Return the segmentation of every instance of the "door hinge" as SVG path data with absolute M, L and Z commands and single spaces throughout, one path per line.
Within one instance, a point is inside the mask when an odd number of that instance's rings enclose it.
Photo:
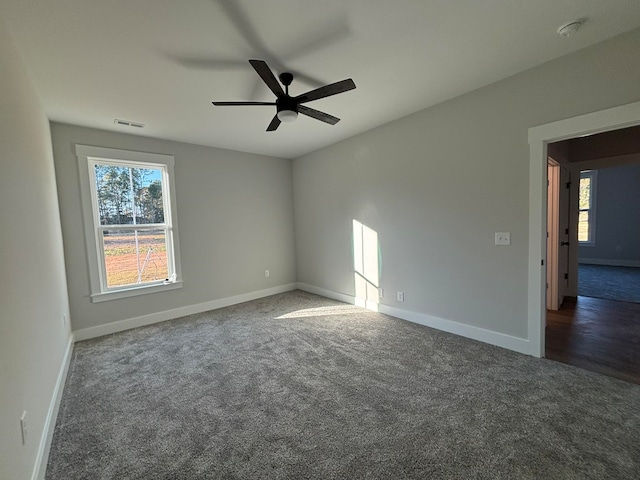
M 570 181 L 566 183 L 566 188 L 569 189 L 571 185 L 571 182 Z
M 544 259 L 541 260 L 541 265 L 544 266 Z
M 564 275 L 564 279 L 567 279 L 568 281 L 568 273 L 565 273 Z
M 565 234 L 569 234 L 569 230 L 567 227 L 565 230 Z

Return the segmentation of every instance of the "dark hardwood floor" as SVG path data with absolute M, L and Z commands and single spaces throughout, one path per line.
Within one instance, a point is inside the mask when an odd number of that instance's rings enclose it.
M 546 358 L 618 378 L 627 381 L 640 384 L 640 304 L 579 296 L 575 299 L 567 298 L 559 311 L 547 311 L 546 340 Z

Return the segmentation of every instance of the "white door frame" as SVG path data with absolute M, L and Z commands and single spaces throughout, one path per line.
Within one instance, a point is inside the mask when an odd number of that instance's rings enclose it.
M 547 144 L 553 142 L 633 126 L 640 125 L 640 101 L 625 105 L 583 115 L 538 126 L 529 129 L 530 162 L 529 203 L 529 257 L 528 280 L 528 337 L 531 356 L 544 357 L 545 345 L 546 302 L 545 298 L 546 280 L 547 182 Z

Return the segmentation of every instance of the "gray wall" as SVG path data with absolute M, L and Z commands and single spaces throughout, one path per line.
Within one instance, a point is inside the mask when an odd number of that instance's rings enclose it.
M 638 30 L 525 72 L 295 160 L 293 168 L 298 280 L 327 290 L 354 295 L 351 226 L 353 218 L 378 232 L 381 263 L 381 286 L 387 291 L 382 304 L 523 338 L 527 336 L 529 154 L 528 129 L 533 126 L 640 100 L 640 61 Z M 511 231 L 511 246 L 494 246 L 494 232 Z M 395 291 L 405 291 L 405 303 L 396 302 Z
M 596 189 L 596 215 L 595 246 L 580 246 L 579 251 L 579 257 L 580 261 L 598 260 L 598 263 L 640 265 L 640 164 L 621 167 L 598 169 Z
M 282 159 L 104 131 L 56 123 L 52 123 L 53 148 L 58 186 L 73 329 L 77 330 L 256 291 L 295 282 L 294 236 L 292 198 L 291 161 Z M 91 303 L 80 199 L 77 159 L 75 153 L 75 144 L 80 144 L 173 155 L 175 159 L 175 173 L 177 213 L 184 284 L 182 289 L 99 303 Z M 265 279 L 264 270 L 270 269 L 271 276 Z
M 2 270 L 0 288 L 0 479 L 30 479 L 36 463 L 38 448 L 43 435 L 45 422 L 70 336 L 69 326 L 64 324 L 63 315 L 69 313 L 62 243 L 49 125 L 15 47 L 0 18 L 0 140 L 1 148 L 0 207 L 0 250 Z M 27 413 L 28 432 L 27 443 L 22 445 L 19 419 L 25 409 Z

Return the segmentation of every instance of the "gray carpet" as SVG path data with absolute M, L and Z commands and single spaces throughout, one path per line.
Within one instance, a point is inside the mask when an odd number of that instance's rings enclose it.
M 318 479 L 625 479 L 640 478 L 640 386 L 550 361 L 525 356 L 302 292 L 298 291 L 79 343 L 75 346 L 54 435 L 46 479 Z
M 584 264 L 579 264 L 578 289 L 578 295 L 613 300 L 640 303 L 640 268 Z

